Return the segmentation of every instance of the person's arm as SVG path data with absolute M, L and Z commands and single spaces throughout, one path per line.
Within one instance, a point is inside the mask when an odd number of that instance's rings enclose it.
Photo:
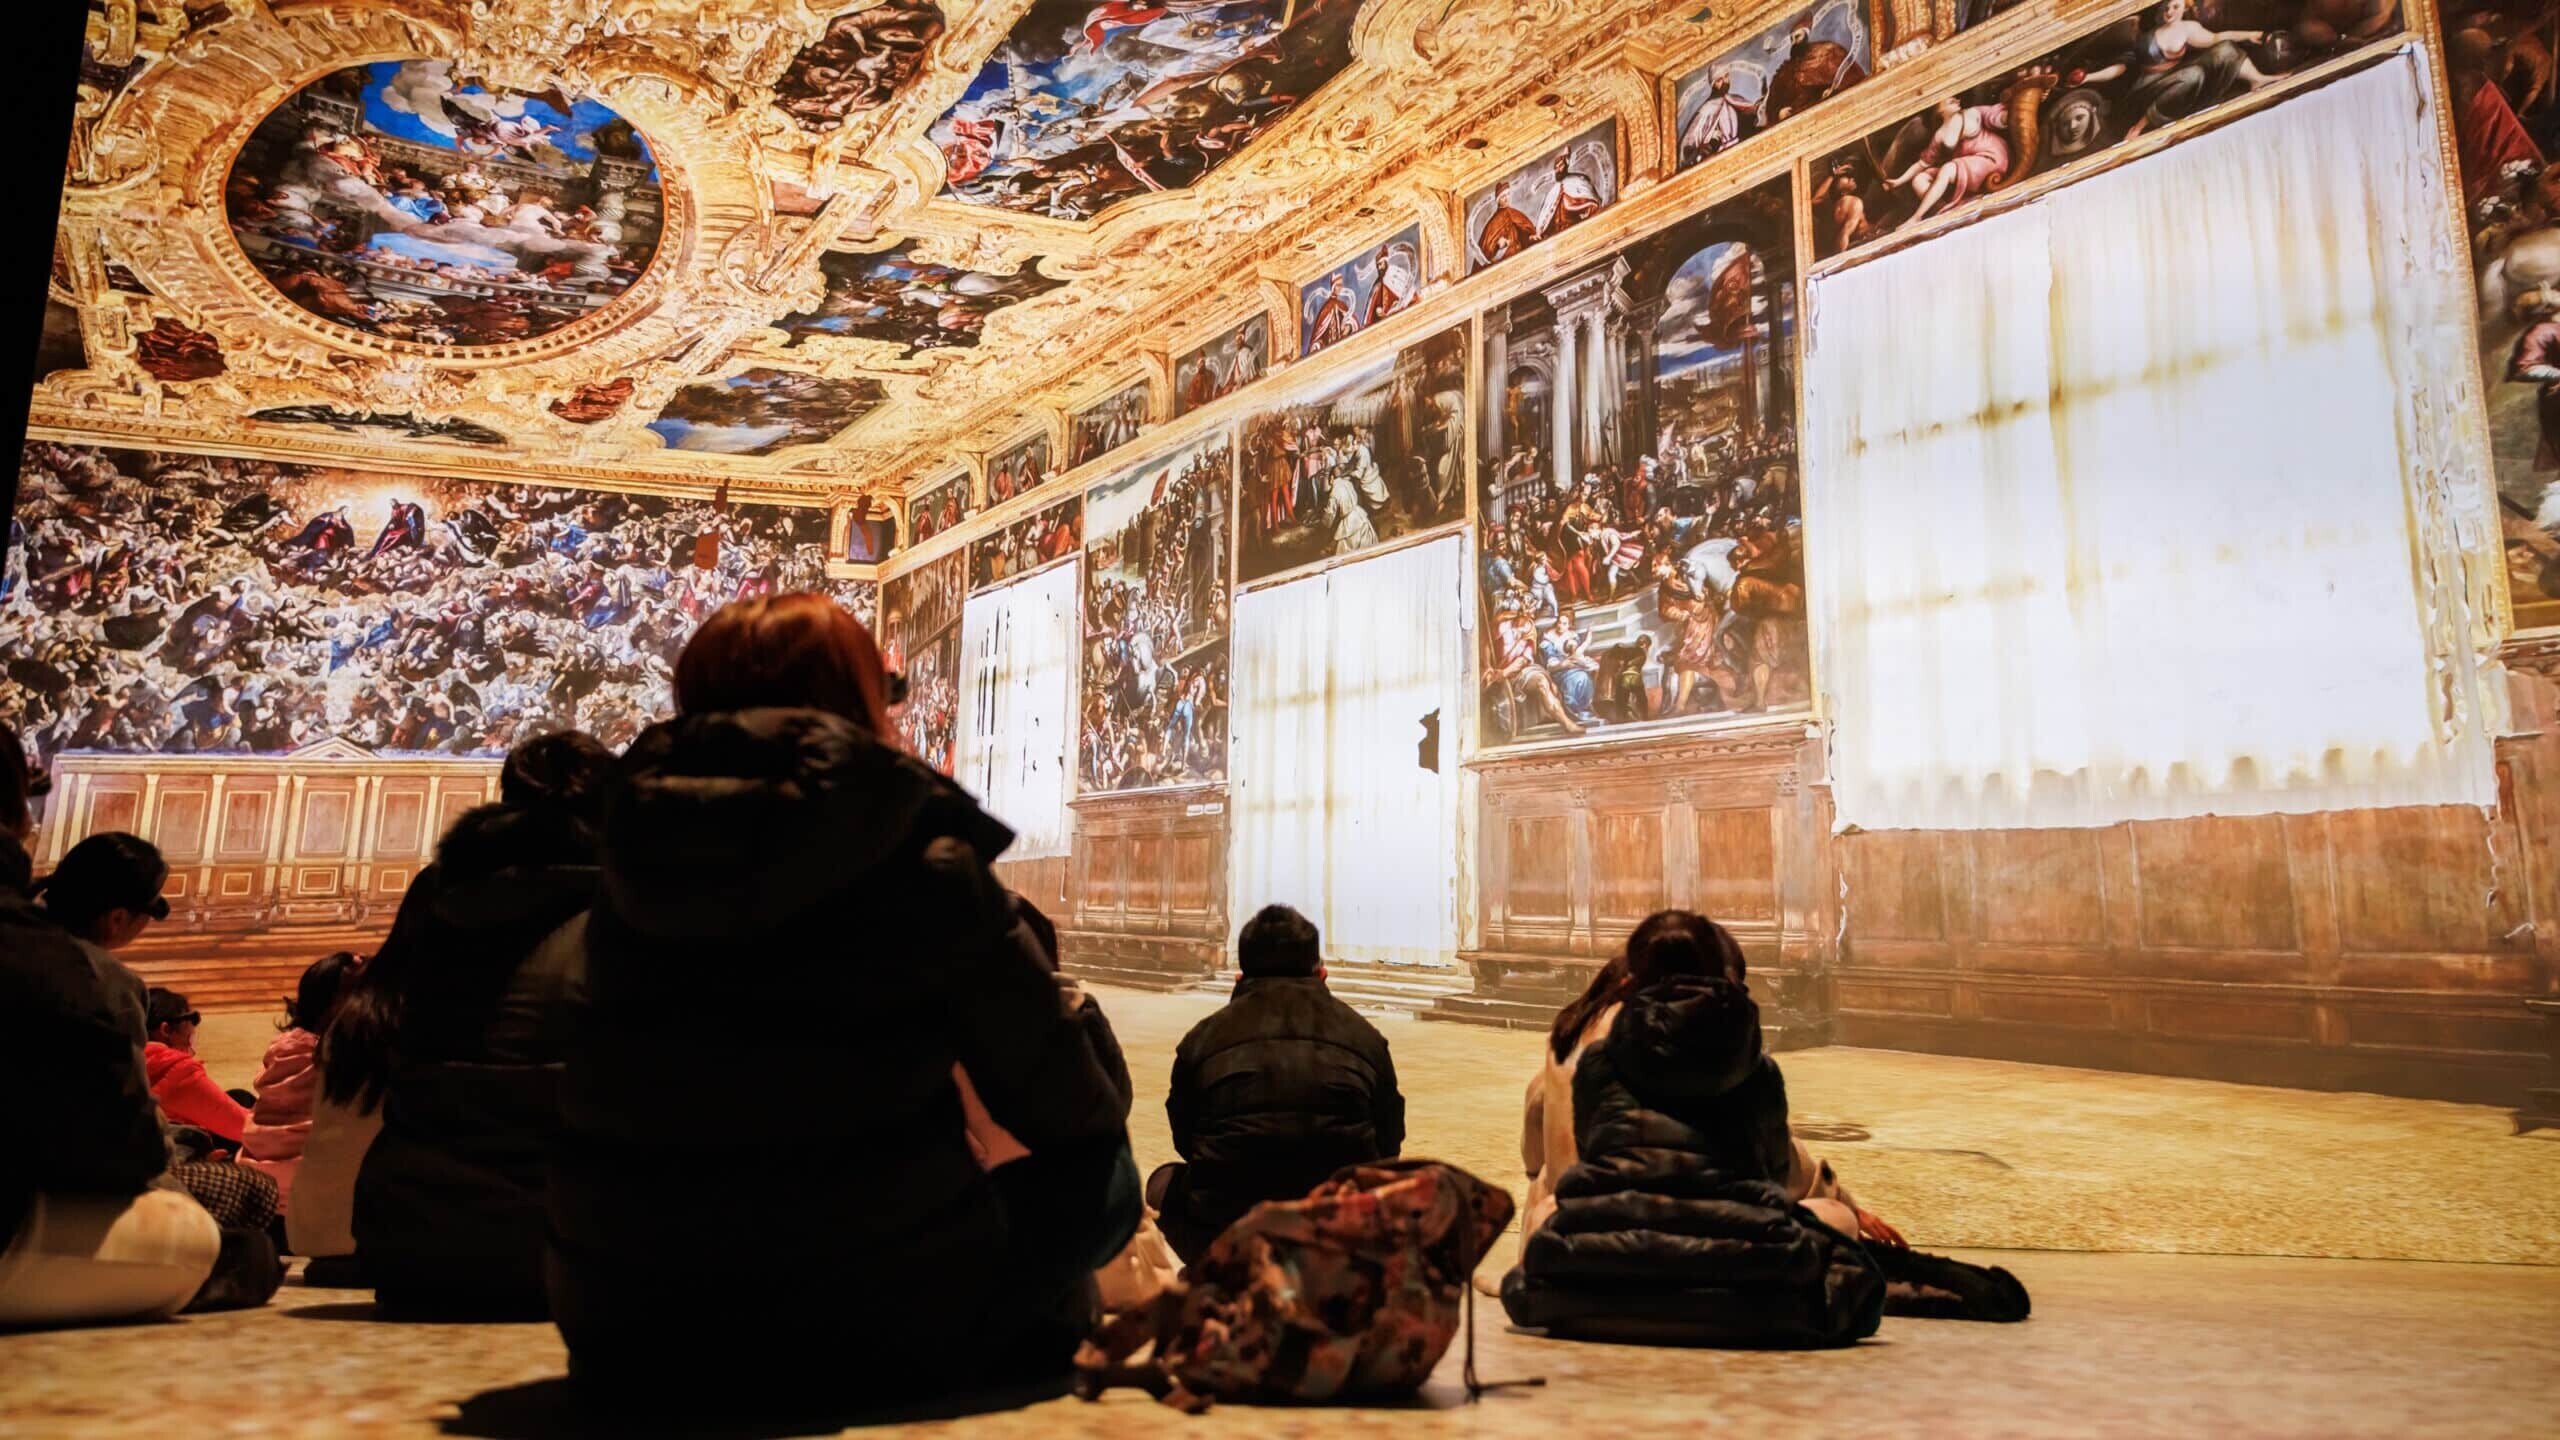
M 929 884 L 923 899 L 963 933 L 940 972 L 946 1022 L 960 1060 L 992 1118 L 1036 1153 L 1046 1146 L 1125 1131 L 1127 1101 L 1114 1084 L 1085 1024 L 1063 1013 L 1056 980 L 1034 930 L 971 847 L 956 839 L 943 839 L 928 848 L 923 861 Z
M 11 1147 L 36 1188 L 78 1193 L 137 1194 L 169 1165 L 169 1148 L 143 1072 L 135 1060 L 132 1038 L 108 1016 L 63 1016 L 39 1012 L 40 998 L 10 993 L 0 1002 L 18 1010 L 18 1021 L 0 1029 L 0 1040 L 20 1056 L 47 1055 L 60 1067 L 20 1111 L 22 1130 Z
M 188 1054 L 169 1070 L 152 1092 L 172 1121 L 202 1129 L 236 1150 L 246 1129 L 249 1112 L 215 1083 L 200 1060 Z
M 1406 1133 L 1406 1105 L 1400 1090 L 1391 1050 L 1384 1037 L 1379 1036 L 1376 1087 L 1373 1097 L 1373 1127 L 1381 1158 L 1397 1158 L 1401 1156 Z
M 1176 1151 L 1185 1161 L 1194 1161 L 1196 1065 L 1185 1048 L 1178 1048 L 1171 1073 L 1166 1108 L 1172 1141 Z
M 1542 1062 L 1541 1070 L 1531 1076 L 1524 1099 L 1524 1115 L 1521 1148 L 1524 1171 L 1529 1179 L 1536 1180 L 1543 1169 L 1544 1154 L 1543 1112 L 1544 1090 L 1544 1066 Z

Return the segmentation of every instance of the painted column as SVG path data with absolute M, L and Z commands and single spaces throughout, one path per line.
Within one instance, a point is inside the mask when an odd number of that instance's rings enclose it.
M 1557 494 L 1569 491 L 1577 478 L 1574 472 L 1575 408 L 1579 403 L 1582 386 L 1575 324 L 1572 317 L 1559 308 L 1556 321 L 1558 357 L 1550 406 L 1553 437 L 1552 473 Z
M 1506 400 L 1509 388 L 1509 317 L 1507 305 L 1486 318 L 1486 347 L 1485 388 L 1480 400 L 1485 412 L 1485 435 L 1484 463 L 1498 470 L 1506 454 L 1505 418 Z

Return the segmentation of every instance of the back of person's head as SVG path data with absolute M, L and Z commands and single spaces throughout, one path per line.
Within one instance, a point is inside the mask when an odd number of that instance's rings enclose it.
M 130 943 L 152 922 L 166 918 L 170 910 L 163 893 L 169 869 L 156 845 L 126 832 L 100 832 L 76 843 L 36 889 L 47 916 L 74 934 L 111 949 Z
M 861 623 L 827 597 L 810 591 L 735 601 L 711 615 L 677 659 L 673 680 L 678 709 L 687 716 L 764 708 L 813 708 L 842 716 L 884 743 L 892 743 L 883 660 L 873 636 Z
M 592 821 L 599 813 L 616 758 L 605 745 L 583 732 L 571 730 L 541 735 L 518 744 L 508 753 L 500 773 L 500 799 L 508 806 L 520 808 L 557 808 Z
M 1240 930 L 1237 949 L 1239 969 L 1246 978 L 1302 978 L 1317 975 L 1323 966 L 1318 928 L 1302 914 L 1285 905 L 1271 905 L 1256 913 Z
M 1686 910 L 1667 909 L 1647 917 L 1631 933 L 1623 949 L 1595 973 L 1585 992 L 1560 1010 L 1551 1028 L 1550 1047 L 1558 1060 L 1569 1056 L 1593 1018 L 1635 991 L 1662 980 L 1680 976 L 1723 979 L 1738 987 L 1747 985 L 1746 960 L 1738 942 L 1725 928 L 1708 918 Z
M 0 835 L 24 841 L 33 829 L 30 801 L 41 791 L 30 765 L 18 731 L 5 722 L 0 722 Z
M 295 994 L 285 999 L 285 1016 L 278 1029 L 300 1029 L 316 1035 L 324 1034 L 343 994 L 363 963 L 353 951 L 338 951 L 316 960 L 306 968 L 299 980 Z
M 173 1045 L 181 1049 L 191 1049 L 194 1029 L 201 1019 L 184 994 L 164 987 L 152 986 L 146 990 L 146 1034 L 152 1040 Z

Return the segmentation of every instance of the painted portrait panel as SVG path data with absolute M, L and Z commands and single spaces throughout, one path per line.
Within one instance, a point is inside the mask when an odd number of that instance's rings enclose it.
M 1409 346 L 1301 398 L 1259 411 L 1244 422 L 1239 443 L 1239 579 L 1248 582 L 1310 563 L 1359 552 L 1464 516 L 1465 342 L 1462 329 L 1454 328 Z
M 1795 268 L 1788 184 L 1783 175 L 1695 215 L 1485 315 L 1479 485 L 1483 741 L 1496 746 L 1623 728 L 1795 710 L 1809 703 L 1795 394 Z
M 525 92 L 483 87 L 446 59 L 417 58 L 350 67 L 319 77 L 287 100 L 255 129 L 235 162 L 224 193 L 230 229 L 247 256 L 287 299 L 319 318 L 391 339 L 441 346 L 497 346 L 547 334 L 603 308 L 638 282 L 657 252 L 665 221 L 659 174 L 648 145 L 629 122 L 598 102 L 552 90 Z
M 1064 284 L 1040 274 L 1036 256 L 1011 275 L 1000 275 L 914 259 L 915 242 L 905 242 L 886 252 L 865 254 L 831 251 L 820 258 L 828 289 L 817 311 L 791 313 L 774 322 L 795 346 L 812 336 L 875 339 L 901 344 L 905 358 L 930 350 L 978 346 L 986 320 L 999 310 Z
M 1068 467 L 1073 470 L 1135 440 L 1146 423 L 1148 388 L 1143 380 L 1119 390 L 1094 405 L 1076 413 L 1071 419 L 1071 452 Z
M 876 564 L 887 559 L 900 549 L 900 529 L 895 512 L 886 502 L 875 501 L 867 511 L 848 517 L 843 559 L 852 564 Z
M 1224 435 L 1203 440 L 1085 491 L 1084 643 L 1078 765 L 1079 784 L 1087 792 L 1119 791 L 1223 780 L 1226 773 L 1228 696 L 1227 512 L 1232 451 Z
M 1055 474 L 1047 433 L 1038 433 L 989 457 L 986 463 L 987 503 L 990 507 L 1001 505 L 1046 483 Z
M 729 377 L 690 385 L 678 390 L 648 427 L 671 449 L 748 456 L 767 455 L 791 446 L 827 440 L 875 409 L 886 396 L 879 382 L 866 376 L 842 380 L 759 366 Z
M 906 699 L 894 712 L 905 748 L 936 770 L 948 775 L 953 765 L 959 697 L 958 676 L 969 557 L 958 550 L 881 584 L 878 633 L 886 667 L 906 680 Z
M 1346 260 L 1300 290 L 1301 357 L 1330 347 L 1411 306 L 1419 298 L 1423 274 L 1422 243 L 1418 223 Z
M 1267 315 L 1257 313 L 1177 360 L 1175 371 L 1175 412 L 1178 417 L 1240 390 L 1259 379 L 1269 367 L 1269 324 Z
M 972 480 L 963 472 L 920 492 L 911 500 L 909 509 L 910 527 L 914 542 L 919 545 L 956 526 L 974 512 Z
M 617 748 L 672 709 L 667 668 L 704 616 L 737 598 L 826 585 L 827 514 L 823 509 L 736 504 L 38 442 L 23 452 L 22 537 L 6 566 L 25 591 L 0 610 L 0 713 L 43 750 L 282 753 L 336 734 L 371 750 L 491 755 L 544 730 L 581 728 Z
M 1931 107 L 1811 163 L 1815 257 L 1826 258 L 1924 220 L 1955 213 L 2037 174 L 2101 153 L 2138 135 L 2232 102 L 2287 74 L 2401 30 L 2397 0 L 2229 0 L 2217 5 L 2164 0 L 2090 29 L 2071 43 L 1938 99 Z M 2356 13 L 2344 29 L 2331 22 L 2341 5 Z
M 1083 501 L 1080 495 L 1069 495 L 972 542 L 969 548 L 969 589 L 975 592 L 1076 556 L 1083 546 Z
M 55 372 L 85 369 L 88 364 L 80 309 L 60 298 L 48 297 L 35 368 L 35 377 L 39 382 Z
M 487 426 L 459 418 L 421 416 L 411 411 L 391 412 L 352 409 L 326 404 L 300 404 L 262 408 L 248 413 L 247 419 L 261 424 L 320 427 L 344 434 L 374 433 L 405 439 L 482 446 L 507 445 L 509 437 Z
M 920 71 L 929 48 L 945 31 L 945 16 L 932 0 L 887 0 L 833 17 L 816 40 L 799 50 L 774 87 L 774 102 L 804 130 L 823 134 L 840 127 L 850 116 L 885 106 Z
M 1874 69 L 1864 0 L 1830 0 L 1807 13 L 1786 16 L 1720 53 L 1680 81 L 1677 104 L 1678 165 L 1684 168 L 1721 153 L 1866 80 Z
M 1349 64 L 1351 27 L 1362 0 L 1035 0 L 953 105 L 927 132 L 945 161 L 943 194 L 964 202 L 1071 220 L 1088 220 L 1119 200 L 1187 187 L 1253 141 Z
M 2445 44 L 2453 124 L 2479 301 L 2481 360 L 2515 622 L 2519 628 L 2560 624 L 2560 172 L 2551 171 L 2550 158 L 2560 151 L 2560 96 L 2555 96 L 2551 14 L 2547 7 L 2518 0 L 2497 1 L 2446 15 Z
M 1470 196 L 1465 211 L 1470 274 L 1514 256 L 1602 211 L 1617 198 L 1616 126 L 1613 119 L 1528 161 Z

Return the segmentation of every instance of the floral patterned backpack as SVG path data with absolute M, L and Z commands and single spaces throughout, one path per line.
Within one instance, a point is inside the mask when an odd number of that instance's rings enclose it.
M 1179 1281 L 1148 1305 L 1109 1320 L 1079 1352 L 1077 1393 L 1088 1401 L 1119 1385 L 1146 1389 L 1168 1405 L 1196 1414 L 1217 1401 L 1319 1402 L 1397 1398 L 1417 1391 L 1445 1355 L 1472 1300 L 1471 1272 L 1515 1212 L 1510 1195 L 1456 1167 L 1427 1160 L 1348 1167 L 1302 1200 L 1263 1203 L 1223 1233 Z M 1472 1326 L 1466 1379 L 1471 1395 L 1482 1388 L 1473 1375 Z

